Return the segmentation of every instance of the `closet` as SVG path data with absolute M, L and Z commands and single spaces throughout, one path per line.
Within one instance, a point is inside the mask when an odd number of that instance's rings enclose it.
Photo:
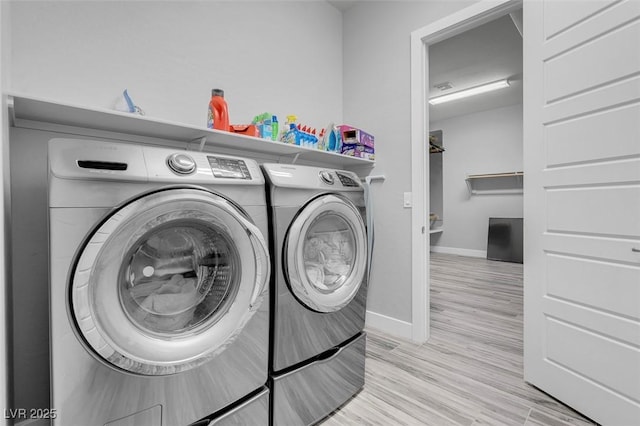
M 444 211 L 443 206 L 443 154 L 445 150 L 443 146 L 442 134 L 441 130 L 430 131 L 429 138 L 429 173 L 430 191 L 429 195 L 430 215 L 430 234 L 438 234 L 443 232 Z
M 429 46 L 429 202 L 431 251 L 475 257 L 487 258 L 491 240 L 498 236 L 498 244 L 522 245 L 522 241 L 515 236 L 522 234 L 523 200 L 523 184 L 522 77 L 522 37 L 511 16 L 507 15 Z M 499 235 L 489 235 L 489 230 L 500 230 Z M 491 227 L 492 221 L 501 225 Z

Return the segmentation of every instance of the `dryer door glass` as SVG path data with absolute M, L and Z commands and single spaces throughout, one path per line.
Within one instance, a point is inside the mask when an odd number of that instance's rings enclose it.
M 302 243 L 305 269 L 305 278 L 318 292 L 329 293 L 337 289 L 345 283 L 353 272 L 355 257 L 357 250 L 353 228 L 342 215 L 329 211 L 315 217 L 307 230 L 306 236 Z
M 362 284 L 367 266 L 367 249 L 365 225 L 358 209 L 350 200 L 337 195 L 325 195 L 315 199 L 303 208 L 291 225 L 287 236 L 285 248 L 286 254 L 286 272 L 290 289 L 299 300 L 308 307 L 319 312 L 334 312 L 346 306 L 356 295 Z
M 132 202 L 113 213 L 93 234 L 81 253 L 72 278 L 71 293 L 71 311 L 84 342 L 103 360 L 119 368 L 144 375 L 167 375 L 187 370 L 202 364 L 233 342 L 264 301 L 270 271 L 267 245 L 259 229 L 236 207 L 223 198 L 203 190 L 191 189 L 172 189 L 153 193 Z

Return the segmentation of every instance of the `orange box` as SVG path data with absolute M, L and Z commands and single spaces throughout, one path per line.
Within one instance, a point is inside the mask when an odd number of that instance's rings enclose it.
M 233 125 L 230 125 L 230 132 L 250 136 L 259 137 L 259 132 L 257 126 L 252 124 L 245 125 L 241 124 L 237 124 Z

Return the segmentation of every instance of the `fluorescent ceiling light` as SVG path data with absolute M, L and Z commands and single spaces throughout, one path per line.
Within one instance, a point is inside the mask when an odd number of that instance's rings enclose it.
M 429 103 L 432 105 L 436 105 L 442 103 L 460 99 L 491 91 L 510 86 L 508 79 L 507 79 L 497 81 L 481 85 L 464 90 L 433 98 L 429 99 Z

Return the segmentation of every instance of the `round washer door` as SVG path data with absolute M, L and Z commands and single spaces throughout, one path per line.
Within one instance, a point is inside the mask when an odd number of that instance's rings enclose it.
M 358 209 L 350 200 L 338 195 L 331 194 L 321 196 L 313 200 L 304 207 L 291 224 L 286 237 L 284 250 L 285 270 L 291 291 L 298 300 L 308 307 L 316 311 L 325 313 L 338 311 L 348 304 L 355 296 L 361 285 L 367 268 L 367 242 L 365 225 Z
M 108 363 L 130 372 L 147 375 L 167 375 L 197 367 L 221 351 L 234 340 L 264 300 L 263 291 L 268 281 L 270 272 L 268 249 L 262 233 L 242 212 L 224 198 L 203 190 L 193 189 L 171 189 L 153 193 L 133 201 L 111 215 L 93 234 L 80 255 L 71 280 L 71 311 L 84 340 L 98 356 Z

